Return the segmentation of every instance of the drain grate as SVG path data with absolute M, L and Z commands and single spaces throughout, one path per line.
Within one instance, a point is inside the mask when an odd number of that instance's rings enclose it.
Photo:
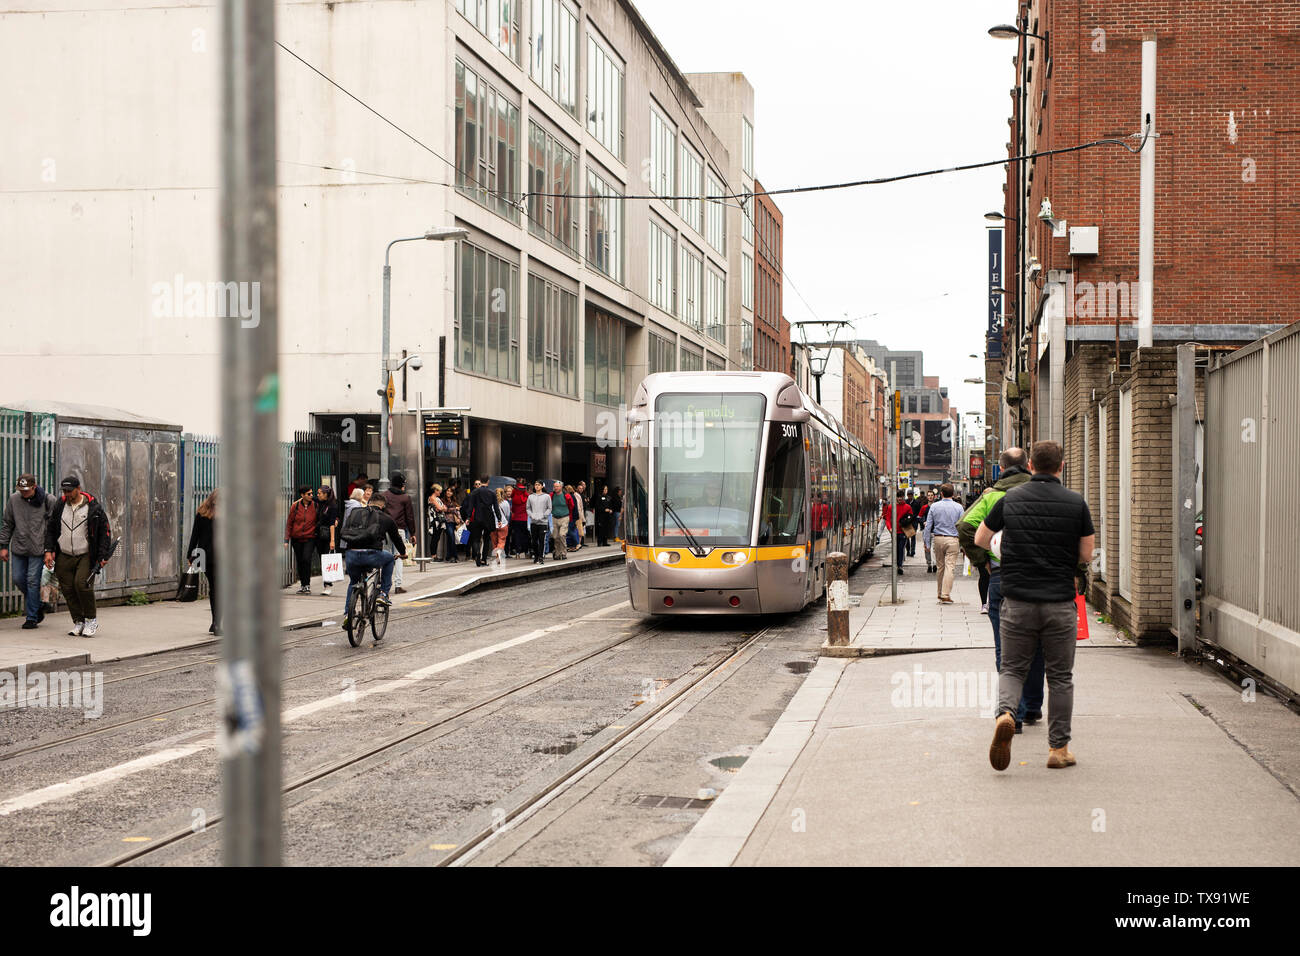
M 632 801 L 635 806 L 643 808 L 684 809 L 707 809 L 714 801 L 667 795 L 640 795 Z

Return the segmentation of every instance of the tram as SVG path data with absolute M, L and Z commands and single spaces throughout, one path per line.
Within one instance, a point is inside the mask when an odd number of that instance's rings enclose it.
M 826 555 L 841 550 L 854 565 L 872 553 L 876 541 L 879 491 L 877 464 L 872 454 L 786 374 L 765 372 L 667 372 L 651 374 L 639 386 L 629 414 L 626 460 L 624 530 L 630 598 L 634 609 L 654 615 L 775 613 L 799 610 L 826 592 Z

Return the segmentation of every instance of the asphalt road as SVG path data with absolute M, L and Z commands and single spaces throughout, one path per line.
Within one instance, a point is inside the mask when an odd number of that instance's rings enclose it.
M 471 864 L 658 864 L 665 860 L 707 805 L 696 798 L 702 788 L 722 789 L 744 758 L 767 734 L 807 672 L 824 637 L 824 603 L 799 614 L 762 619 L 653 619 L 636 614 L 626 602 L 625 572 L 619 567 L 533 581 L 394 611 L 384 643 L 351 649 L 343 632 L 331 628 L 284 633 L 284 861 L 292 865 L 430 863 L 499 808 L 552 784 L 562 769 L 656 702 L 674 683 L 720 661 L 761 631 L 745 654 L 680 701 L 671 717 L 634 739 L 531 816 L 495 834 Z M 5 714 L 0 735 L 0 857 L 12 864 L 94 864 L 141 852 L 134 865 L 206 865 L 220 862 L 220 767 L 214 744 L 214 654 L 191 649 L 104 667 L 104 714 L 93 720 L 68 708 L 33 708 Z M 858 571 L 851 589 L 858 593 L 876 571 Z

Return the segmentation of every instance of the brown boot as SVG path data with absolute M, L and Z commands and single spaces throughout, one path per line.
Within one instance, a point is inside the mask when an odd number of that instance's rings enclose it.
M 990 763 L 995 770 L 1002 771 L 1008 767 L 1010 762 L 1010 749 L 1011 741 L 1015 733 L 1015 716 L 1009 712 L 1003 712 L 997 719 L 995 726 L 995 731 L 989 754 Z
M 1068 744 L 1060 748 L 1049 748 L 1049 757 L 1047 761 L 1047 767 L 1053 769 L 1068 767 L 1076 764 L 1076 759 L 1073 754 L 1069 751 Z

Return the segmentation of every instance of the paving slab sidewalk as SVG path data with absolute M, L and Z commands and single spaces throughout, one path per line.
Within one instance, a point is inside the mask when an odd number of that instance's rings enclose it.
M 29 670 L 62 668 L 118 660 L 211 643 L 215 640 L 208 630 L 211 620 L 208 600 L 190 602 L 162 601 L 143 606 L 121 605 L 100 607 L 98 615 L 101 628 L 93 639 L 70 636 L 71 619 L 64 605 L 34 630 L 22 630 L 22 616 L 0 620 L 0 672 L 14 672 L 20 665 Z M 415 605 L 485 587 L 542 575 L 561 574 L 620 562 L 625 558 L 619 546 L 598 547 L 587 545 L 564 561 L 547 560 L 544 565 L 535 565 L 526 558 L 507 560 L 505 569 L 477 568 L 467 559 L 454 564 L 432 563 L 422 573 L 413 568 L 405 569 L 404 594 L 392 594 L 394 606 Z M 341 619 L 347 582 L 337 583 L 331 596 L 322 596 L 322 579 L 313 577 L 311 596 L 294 594 L 297 585 L 284 590 L 281 602 L 281 626 L 287 629 L 319 626 L 325 621 Z
M 1269 697 L 1244 701 L 1241 688 L 1160 648 L 1141 648 L 1125 643 L 1093 617 L 1091 641 L 1077 645 L 1072 749 L 1080 763 L 1065 770 L 1047 770 L 1047 725 L 1031 725 L 1013 739 L 1011 767 L 994 772 L 988 760 L 996 677 L 991 647 L 970 647 L 947 633 L 925 639 L 946 649 L 920 649 L 907 656 L 822 657 L 771 732 L 667 862 L 674 866 L 781 865 L 1241 865 L 1241 847 L 1249 847 L 1250 865 L 1294 865 L 1300 861 L 1300 790 L 1270 761 L 1300 762 L 1300 718 Z M 922 643 L 917 620 L 931 616 L 923 610 L 917 615 L 894 614 L 874 640 Z M 1256 747 L 1224 728 L 1248 720 L 1264 745 Z M 859 624 L 879 619 L 864 599 Z

